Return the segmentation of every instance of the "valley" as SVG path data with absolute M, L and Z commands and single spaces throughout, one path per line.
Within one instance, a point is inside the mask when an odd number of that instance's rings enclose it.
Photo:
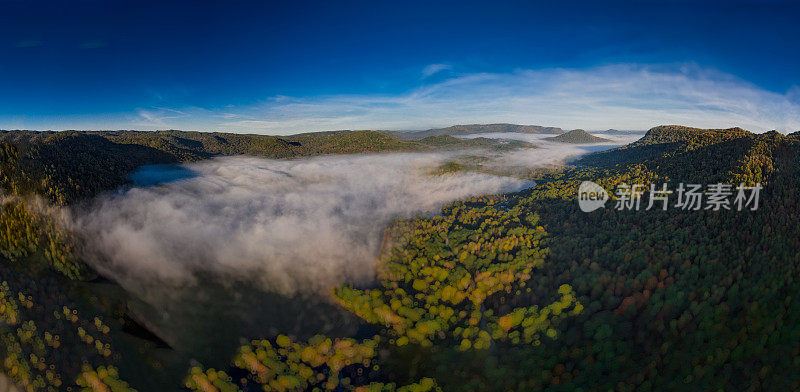
M 794 260 L 795 177 L 800 146 L 796 134 L 753 134 L 739 129 L 709 130 L 669 126 L 653 128 L 633 143 L 592 148 L 552 142 L 518 133 L 481 134 L 436 147 L 420 142 L 408 145 L 380 137 L 347 156 L 331 136 L 347 140 L 364 135 L 344 133 L 291 137 L 335 154 L 271 158 L 262 146 L 224 150 L 199 133 L 197 145 L 182 139 L 124 139 L 92 132 L 67 134 L 6 133 L 1 174 L 6 195 L 3 207 L 3 312 L 6 372 L 19 385 L 49 384 L 54 388 L 114 369 L 102 381 L 140 390 L 179 390 L 182 385 L 201 391 L 208 382 L 220 390 L 242 390 L 288 376 L 302 385 L 341 385 L 347 388 L 408 386 L 449 390 L 526 389 L 590 386 L 602 375 L 608 386 L 640 385 L 658 374 L 660 384 L 685 383 L 724 388 L 733 384 L 790 383 L 797 338 L 793 281 L 798 260 Z M 619 183 L 727 182 L 764 185 L 763 205 L 758 211 L 619 211 L 610 207 L 585 214 L 575 204 L 577 184 L 588 179 L 610 190 Z M 786 351 L 773 362 L 752 361 L 764 349 Z M 295 363 L 321 373 L 311 378 L 278 364 Z M 334 355 L 349 366 L 308 358 L 315 349 L 319 355 Z M 58 165 L 38 166 L 28 157 L 48 154 Z M 57 367 L 55 373 L 28 359 L 42 357 Z M 82 368 L 62 361 L 76 354 L 85 359 Z M 521 368 L 544 369 L 535 378 L 516 371 Z M 660 365 L 696 362 L 694 370 Z M 324 348 L 331 337 L 348 350 Z M 771 330 L 767 347 L 752 344 Z M 92 160 L 74 169 L 90 150 Z M 766 245 L 778 236 L 785 247 Z M 456 372 L 444 364 L 462 363 Z

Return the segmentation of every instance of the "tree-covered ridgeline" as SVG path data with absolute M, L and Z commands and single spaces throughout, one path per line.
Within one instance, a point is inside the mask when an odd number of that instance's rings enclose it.
M 581 312 L 581 305 L 575 301 L 569 285 L 558 288 L 559 300 L 546 305 L 514 306 L 516 296 L 529 289 L 526 285 L 544 261 L 546 250 L 539 245 L 546 232 L 538 223 L 538 217 L 517 207 L 494 207 L 508 201 L 485 198 L 451 204 L 442 210 L 442 215 L 432 218 L 418 218 L 411 222 L 406 241 L 381 263 L 380 288 L 361 290 L 346 286 L 338 288 L 335 294 L 340 304 L 368 322 L 385 326 L 397 345 L 415 344 L 429 346 L 439 342 L 464 350 L 490 348 L 495 341 L 508 341 L 514 344 L 539 344 L 541 333 L 555 338 L 558 331 L 550 326 L 556 319 Z
M 395 383 L 374 381 L 381 378 L 377 361 L 380 340 L 378 336 L 360 341 L 348 338 L 338 339 L 317 335 L 304 342 L 295 341 L 282 334 L 271 340 L 265 339 L 255 340 L 239 349 L 232 362 L 231 374 L 238 374 L 241 378 L 235 379 L 224 371 L 204 369 L 200 366 L 194 366 L 186 380 L 186 387 L 193 391 L 218 390 L 222 392 L 246 390 L 250 387 L 265 391 L 285 392 L 292 391 L 335 391 L 339 390 L 361 392 L 417 392 L 440 391 L 434 380 L 429 378 L 424 378 L 416 382 L 399 386 Z
M 643 158 L 627 163 L 577 169 L 521 195 L 528 208 L 538 212 L 551 235 L 549 260 L 539 277 L 550 284 L 537 287 L 543 291 L 569 281 L 586 311 L 567 321 L 562 340 L 550 343 L 536 357 L 544 367 L 540 388 L 551 390 L 762 390 L 790 390 L 798 387 L 800 321 L 798 317 L 798 220 L 798 139 L 774 133 L 754 135 L 732 130 L 730 135 L 714 130 L 715 138 L 702 145 L 678 142 L 660 156 L 652 155 L 653 145 L 645 143 L 587 157 L 582 164 L 601 157 L 610 162 L 640 151 Z M 575 197 L 578 184 L 585 179 L 594 180 L 610 191 L 618 184 L 699 182 L 704 184 L 722 182 L 766 185 L 761 196 L 763 203 L 757 211 L 683 211 L 674 207 L 667 211 L 618 211 L 610 207 L 587 214 L 576 210 Z M 682 134 L 707 131 L 670 127 L 656 130 L 657 135 L 675 128 Z M 671 144 L 680 136 L 664 135 Z
M 200 364 L 165 364 L 169 349 L 129 336 L 125 323 L 125 298 L 108 298 L 85 289 L 80 274 L 71 276 L 46 258 L 47 224 L 39 210 L 15 198 L 3 206 L 3 252 L 16 260 L 1 264 L 0 301 L 3 369 L 17 384 L 29 390 L 126 391 L 133 390 L 255 391 L 349 390 L 364 391 L 460 391 L 795 390 L 800 388 L 800 252 L 800 162 L 800 134 L 753 134 L 739 129 L 709 130 L 670 126 L 654 128 L 640 141 L 618 149 L 587 156 L 570 169 L 537 172 L 539 185 L 520 193 L 467 199 L 446 205 L 438 216 L 400 220 L 392 226 L 391 246 L 379 261 L 379 280 L 373 287 L 336 287 L 334 297 L 344 307 L 364 320 L 363 332 L 351 338 L 314 337 L 303 341 L 284 335 L 247 338 L 226 369 L 209 369 Z M 636 211 L 607 208 L 584 214 L 576 204 L 577 187 L 584 179 L 596 182 L 611 193 L 617 185 L 699 183 L 762 184 L 761 201 L 758 210 L 687 211 L 677 208 Z M 11 163 L 24 147 L 4 146 L 2 176 L 5 192 L 26 189 Z M 166 367 L 177 368 L 180 381 L 162 376 Z M 34 171 L 27 171 L 30 184 L 41 180 Z M 76 244 L 65 236 L 55 243 Z
M 380 132 L 363 130 L 309 133 L 279 137 L 275 136 L 175 131 L 142 132 L 138 131 L 63 131 L 59 132 L 11 131 L 0 131 L 0 187 L 7 193 L 26 196 L 37 195 L 56 205 L 68 205 L 129 183 L 127 176 L 142 165 L 189 162 L 221 156 L 244 155 L 275 159 L 335 154 L 377 153 L 399 151 L 436 151 L 473 148 L 510 149 L 531 146 L 523 142 L 508 142 L 482 138 L 465 140 L 447 136 L 427 138 L 419 141 L 402 141 Z
M 100 312 L 113 321 L 110 325 L 100 324 L 102 336 L 93 335 L 83 320 L 84 308 L 94 311 L 99 300 L 93 291 L 85 289 L 81 281 L 96 276 L 78 257 L 80 240 L 58 221 L 57 209 L 49 210 L 46 204 L 67 205 L 125 183 L 129 173 L 144 164 L 198 160 L 219 155 L 246 154 L 276 158 L 336 153 L 378 152 L 399 150 L 424 151 L 435 149 L 494 144 L 486 140 L 467 141 L 451 138 L 440 138 L 419 142 L 401 142 L 376 132 L 341 132 L 295 135 L 284 139 L 250 135 L 212 134 L 177 132 L 37 132 L 13 131 L 4 133 L 0 151 L 0 184 L 4 195 L 0 218 L 3 230 L 0 234 L 0 251 L 6 260 L 3 266 L 9 285 L 5 283 L 2 299 L 3 331 L 8 330 L 3 346 L 4 369 L 19 386 L 26 390 L 62 390 L 66 389 L 127 391 L 134 388 L 120 379 L 120 373 L 141 376 L 142 371 L 158 372 L 165 370 L 160 357 L 142 359 L 140 349 L 158 345 L 129 336 L 124 301 L 113 306 L 106 304 Z M 426 379 L 399 387 L 390 381 L 374 382 L 362 378 L 359 388 L 373 390 L 431 390 L 436 383 Z M 13 285 L 21 282 L 35 287 L 37 281 L 46 282 L 54 291 L 37 295 Z M 193 368 L 186 382 L 205 391 L 210 384 L 204 384 Z M 338 340 L 328 354 L 335 360 L 347 352 Z M 337 381 L 342 369 L 337 369 L 331 382 L 322 383 L 320 387 L 341 388 Z M 252 381 L 278 385 L 265 374 L 261 374 Z M 118 350 L 112 340 L 134 341 Z M 140 380 L 134 384 L 149 390 L 159 381 L 142 384 Z M 277 375 L 283 383 L 295 369 Z M 99 354 L 81 349 L 83 344 L 97 348 Z M 292 384 L 284 390 L 297 390 L 299 386 Z M 317 381 L 308 381 L 307 388 L 316 385 Z M 292 376 L 298 380 L 303 373 Z
M 530 303 L 541 303 L 568 283 L 583 311 L 557 322 L 557 339 L 541 339 L 541 346 L 510 345 L 503 348 L 499 343 L 462 353 L 457 341 L 430 348 L 396 348 L 394 369 L 405 369 L 408 374 L 431 376 L 446 390 L 793 390 L 799 387 L 800 322 L 797 284 L 800 242 L 798 200 L 800 144 L 796 135 L 784 136 L 773 132 L 757 136 L 737 130 L 706 131 L 679 127 L 656 128 L 657 140 L 601 154 L 607 163 L 615 160 L 623 164 L 586 164 L 596 156 L 589 155 L 578 168 L 556 173 L 536 188 L 506 197 L 496 205 L 495 215 L 515 210 L 536 213 L 549 234 L 541 243 L 548 248 L 547 257 L 521 294 Z M 618 184 L 676 184 L 682 182 L 763 184 L 762 203 L 757 211 L 684 211 L 673 207 L 667 211 L 618 211 L 610 207 L 590 214 L 580 212 L 575 202 L 578 186 L 582 180 L 594 180 L 610 191 Z M 432 261 L 445 247 L 433 239 L 447 223 L 438 225 L 437 230 L 414 232 L 411 248 L 400 247 L 410 261 L 403 264 L 397 254 L 388 259 L 380 287 L 351 293 L 351 288 L 341 288 L 356 304 L 375 303 L 379 306 L 362 306 L 354 311 L 368 321 L 391 329 L 389 336 L 399 336 L 396 323 L 404 327 L 403 319 L 389 312 L 393 303 L 398 310 L 431 296 L 421 284 L 422 297 L 414 291 L 413 282 L 428 275 L 422 268 L 451 267 Z M 643 154 L 629 163 L 623 159 L 639 152 Z M 670 146 L 656 149 L 662 136 Z M 446 222 L 450 206 L 443 210 L 442 222 Z M 424 257 L 415 258 L 414 248 Z M 663 135 L 674 130 L 681 135 Z

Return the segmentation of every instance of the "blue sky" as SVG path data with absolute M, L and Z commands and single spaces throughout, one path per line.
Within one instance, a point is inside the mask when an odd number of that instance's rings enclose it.
M 603 2 L 556 4 L 552 2 L 387 2 L 312 2 L 230 1 L 224 2 L 6 1 L 0 2 L 0 129 L 187 129 L 279 134 L 334 129 L 417 129 L 461 123 L 510 122 L 590 129 L 644 129 L 667 122 L 706 127 L 740 126 L 753 130 L 800 130 L 800 7 L 791 3 Z

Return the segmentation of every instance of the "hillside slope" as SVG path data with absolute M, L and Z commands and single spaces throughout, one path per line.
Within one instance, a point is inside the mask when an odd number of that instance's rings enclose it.
M 52 202 L 63 205 L 119 186 L 127 182 L 126 176 L 141 165 L 197 161 L 217 156 L 248 155 L 274 159 L 334 154 L 372 153 L 399 151 L 430 151 L 472 148 L 514 148 L 529 147 L 526 143 L 501 141 L 489 139 L 465 140 L 447 136 L 413 141 L 403 141 L 376 131 L 343 131 L 308 133 L 286 136 L 248 135 L 216 132 L 210 133 L 169 130 L 149 132 L 141 131 L 64 131 L 60 132 L 12 131 L 0 131 L 0 141 L 9 152 L 0 162 L 0 186 L 9 193 L 27 194 L 34 193 L 45 197 Z
M 543 140 L 554 142 L 564 143 L 583 144 L 587 144 L 609 142 L 610 140 L 592 135 L 581 129 L 575 129 L 553 137 L 548 137 Z
M 577 161 L 579 165 L 610 166 L 637 161 L 646 161 L 675 155 L 694 150 L 699 148 L 742 138 L 752 137 L 756 134 L 738 128 L 724 129 L 702 129 L 672 125 L 668 126 L 660 126 L 652 128 L 641 138 L 633 143 L 610 150 L 590 154 Z
M 333 289 L 337 303 L 363 320 L 369 339 L 317 336 L 302 342 L 281 333 L 242 341 L 238 351 L 215 365 L 176 360 L 176 354 L 126 319 L 129 297 L 103 280 L 81 281 L 73 240 L 22 203 L 6 202 L 0 216 L 0 281 L 2 368 L 16 383 L 32 390 L 43 385 L 49 390 L 78 390 L 77 384 L 115 385 L 115 390 L 126 391 L 124 379 L 140 390 L 260 390 L 282 385 L 322 385 L 347 391 L 371 384 L 373 390 L 397 390 L 396 386 L 414 384 L 417 390 L 473 391 L 678 390 L 797 390 L 800 386 L 800 252 L 800 138 L 773 133 L 754 134 L 737 129 L 708 130 L 659 126 L 641 140 L 623 148 L 587 157 L 580 168 L 570 168 L 520 193 L 470 198 L 450 203 L 436 216 L 421 216 L 395 221 L 384 244 L 377 281 L 364 287 L 345 285 Z M 619 184 L 667 185 L 673 191 L 679 183 L 763 185 L 758 208 L 685 210 L 675 206 L 677 194 L 671 196 L 668 210 L 644 208 L 650 199 L 644 195 L 641 210 L 617 209 L 613 197 L 604 208 L 587 214 L 579 209 L 575 198 L 580 182 L 595 181 L 612 195 Z M 63 133 L 44 143 L 89 160 L 94 145 L 104 145 L 105 153 L 132 146 L 113 143 L 99 136 Z M 19 152 L 8 142 L 0 150 L 4 162 L 14 163 Z M 3 166 L 0 175 L 16 179 L 20 166 Z M 146 155 L 160 150 L 148 146 L 130 160 L 159 158 Z M 97 164 L 82 168 L 64 167 L 93 177 Z M 446 144 L 453 141 L 445 137 L 430 142 Z M 100 157 L 108 165 L 122 161 Z
M 678 129 L 676 134 L 664 135 L 662 127 L 638 147 L 664 145 L 656 159 L 652 153 L 641 160 L 616 153 L 628 162 L 569 170 L 521 193 L 456 202 L 444 208 L 442 217 L 414 219 L 408 242 L 386 260 L 387 270 L 378 289 L 361 291 L 341 290 L 342 301 L 367 320 L 384 327 L 391 337 L 419 340 L 417 328 L 406 333 L 396 326 L 413 326 L 419 318 L 442 330 L 441 339 L 431 332 L 434 350 L 421 350 L 415 356 L 401 348 L 396 350 L 404 359 L 394 364 L 408 377 L 419 373 L 431 375 L 445 390 L 461 391 L 506 390 L 558 391 L 565 390 L 777 390 L 799 388 L 800 352 L 800 287 L 796 283 L 800 267 L 800 213 L 796 207 L 800 200 L 800 140 L 775 133 L 745 134 L 736 129 L 730 131 Z M 492 348 L 463 352 L 457 344 L 471 344 L 477 331 L 450 325 L 449 312 L 439 317 L 443 305 L 454 295 L 450 287 L 438 284 L 442 276 L 405 272 L 461 268 L 474 264 L 486 266 L 503 265 L 520 257 L 503 253 L 507 229 L 523 223 L 523 219 L 504 221 L 508 213 L 524 212 L 547 231 L 547 262 L 534 269 L 526 286 L 497 294 L 480 305 L 488 313 L 473 312 L 473 325 L 493 322 L 492 314 L 516 314 L 492 334 Z M 589 213 L 581 212 L 576 202 L 577 187 L 583 180 L 595 181 L 612 194 L 620 183 L 678 187 L 678 183 L 763 185 L 758 209 L 686 210 L 673 206 L 677 197 L 673 193 L 668 210 L 645 210 L 648 200 L 645 195 L 641 210 L 618 210 L 610 199 L 604 209 Z M 579 306 L 564 305 L 571 316 L 533 319 L 520 309 L 546 309 L 560 294 L 572 292 Z M 524 339 L 542 325 L 552 330 L 531 348 Z M 369 311 L 380 304 L 386 304 L 382 319 Z M 429 300 L 427 309 L 404 307 Z M 520 344 L 504 342 L 507 333 L 516 337 Z M 395 314 L 388 303 L 403 303 Z M 466 355 L 471 363 L 492 365 L 464 366 Z

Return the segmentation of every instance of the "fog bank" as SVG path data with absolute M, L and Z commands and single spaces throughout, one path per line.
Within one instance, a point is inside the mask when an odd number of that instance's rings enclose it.
M 431 170 L 446 159 L 446 154 L 401 154 L 332 156 L 298 160 L 272 160 L 248 157 L 229 157 L 184 165 L 194 174 L 162 185 L 132 188 L 100 197 L 92 207 L 78 217 L 77 224 L 88 240 L 88 259 L 102 272 L 128 286 L 142 280 L 192 284 L 202 272 L 239 279 L 245 278 L 255 280 L 266 290 L 289 295 L 299 291 L 316 292 L 344 282 L 364 283 L 373 279 L 375 262 L 383 228 L 393 218 L 436 212 L 444 203 L 469 196 L 516 191 L 529 186 L 528 181 L 469 172 L 431 175 Z

